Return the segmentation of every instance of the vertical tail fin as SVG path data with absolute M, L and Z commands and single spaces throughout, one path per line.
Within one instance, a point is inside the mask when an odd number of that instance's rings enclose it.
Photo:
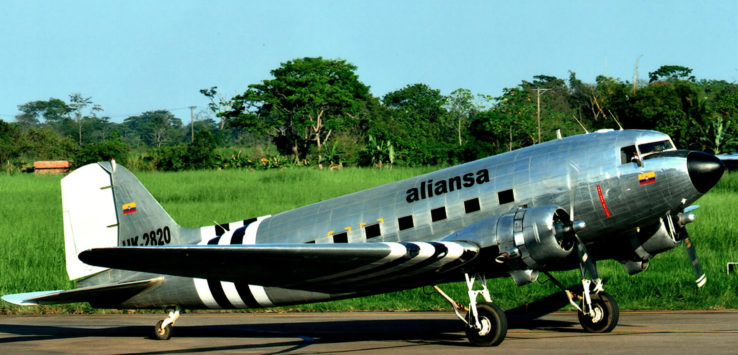
M 106 269 L 87 265 L 78 259 L 78 254 L 87 249 L 128 245 L 149 245 L 182 244 L 180 236 L 182 228 L 177 224 L 129 170 L 110 161 L 86 165 L 74 171 L 61 181 L 67 273 L 72 280 L 94 274 Z

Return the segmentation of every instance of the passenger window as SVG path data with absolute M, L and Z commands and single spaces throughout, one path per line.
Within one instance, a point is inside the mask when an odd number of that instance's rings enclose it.
M 627 164 L 632 162 L 636 162 L 635 158 L 637 154 L 637 152 L 635 146 L 628 146 L 622 148 L 620 153 L 621 157 L 621 164 Z
M 514 193 L 512 189 L 507 190 L 498 192 L 498 200 L 500 205 L 512 202 L 514 202 Z
M 431 215 L 433 223 L 434 222 L 446 219 L 447 217 L 445 207 L 441 207 L 431 210 Z
M 466 213 L 470 213 L 475 212 L 480 210 L 480 203 L 478 198 L 473 198 L 475 199 L 466 200 L 464 203 L 465 211 Z
M 412 228 L 414 227 L 414 223 L 412 215 L 408 215 L 410 216 L 406 216 L 398 218 L 398 220 L 399 230 L 403 230 Z
M 380 236 L 381 234 L 380 228 L 379 224 L 372 224 L 374 225 L 369 225 L 364 228 L 365 232 L 366 239 L 368 239 Z
M 348 243 L 348 237 L 346 232 L 341 232 L 343 233 L 334 234 L 333 237 L 333 242 L 336 243 Z

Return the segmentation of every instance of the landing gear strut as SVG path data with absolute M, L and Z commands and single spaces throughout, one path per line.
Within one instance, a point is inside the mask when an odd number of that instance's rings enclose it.
M 180 316 L 180 308 L 176 307 L 173 311 L 171 311 L 166 319 L 157 322 L 154 327 L 153 334 L 153 338 L 157 340 L 167 340 L 171 338 L 172 332 L 172 328 L 175 322 Z
M 503 310 L 492 302 L 488 289 L 486 285 L 486 280 L 483 275 L 478 274 L 474 276 L 465 275 L 470 303 L 469 308 L 459 304 L 452 299 L 436 286 L 433 286 L 438 293 L 451 304 L 457 317 L 465 323 L 466 327 L 466 334 L 468 339 L 473 345 L 480 346 L 495 346 L 500 344 L 504 340 L 508 328 L 506 315 Z M 485 302 L 478 304 L 476 299 L 479 295 L 483 296 Z M 475 289 L 475 281 L 481 285 L 482 289 Z M 466 315 L 462 316 L 460 312 L 462 310 L 466 311 Z
M 565 292 L 570 304 L 578 310 L 578 318 L 580 323 L 585 331 L 593 333 L 603 333 L 612 331 L 617 325 L 619 318 L 619 308 L 614 298 L 610 295 L 604 292 L 601 280 L 595 263 L 591 260 L 583 243 L 577 237 L 577 251 L 579 256 L 580 268 L 582 279 L 582 296 L 575 295 L 574 293 L 566 288 L 548 272 L 544 272 L 555 284 Z M 581 306 L 574 300 L 581 300 Z M 594 289 L 590 288 L 594 282 Z

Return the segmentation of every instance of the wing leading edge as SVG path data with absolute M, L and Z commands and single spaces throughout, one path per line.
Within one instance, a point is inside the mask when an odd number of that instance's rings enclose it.
M 457 274 L 452 272 L 475 259 L 481 250 L 477 244 L 461 241 L 448 242 L 396 242 L 341 244 L 268 244 L 215 246 L 211 245 L 199 245 L 152 247 L 121 247 L 90 249 L 78 255 L 83 262 L 93 265 L 120 269 L 235 282 L 242 282 L 258 285 L 326 292 L 360 291 L 395 288 L 399 285 L 417 285 L 442 282 Z

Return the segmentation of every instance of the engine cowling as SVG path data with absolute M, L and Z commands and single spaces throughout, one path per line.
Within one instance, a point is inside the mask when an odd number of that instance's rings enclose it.
M 583 221 L 578 225 L 573 226 L 567 212 L 553 205 L 528 208 L 517 208 L 503 215 L 491 217 L 469 226 L 451 236 L 446 240 L 463 240 L 475 242 L 483 248 L 497 246 L 501 253 L 497 258 L 497 262 L 509 265 L 511 270 L 530 270 L 539 268 L 549 262 L 566 258 L 572 252 L 575 243 L 574 230 L 583 227 Z
M 534 269 L 539 268 L 550 262 L 566 258 L 572 251 L 575 243 L 574 230 L 568 214 L 556 206 L 543 206 L 531 208 L 520 208 L 502 216 L 499 221 L 497 230 L 498 242 L 501 254 L 498 258 L 498 263 L 515 258 L 519 255 L 520 259 L 528 268 Z
M 669 216 L 659 219 L 659 222 L 646 227 L 639 228 L 635 234 L 631 237 L 630 244 L 633 248 L 631 253 L 628 258 L 620 260 L 628 273 L 632 275 L 647 269 L 650 259 L 657 254 L 675 248 L 681 241 L 678 231 L 680 224 L 685 224 L 690 222 L 695 219 L 693 214 L 680 214 L 676 216 Z

